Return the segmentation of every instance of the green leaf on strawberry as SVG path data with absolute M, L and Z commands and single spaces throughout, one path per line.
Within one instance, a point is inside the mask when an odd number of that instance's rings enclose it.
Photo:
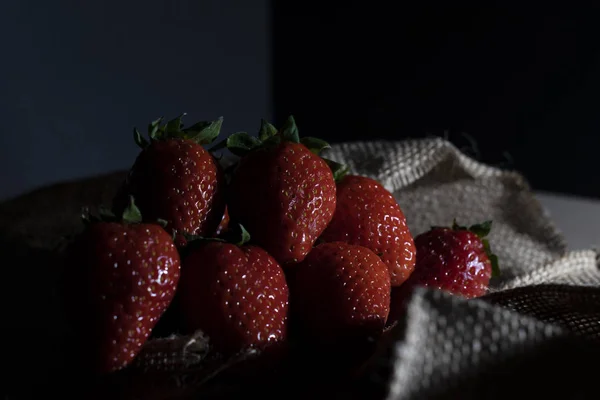
M 321 151 L 332 147 L 325 141 L 324 140 L 312 137 L 305 137 L 300 140 L 300 143 L 307 147 L 310 151 L 316 154 L 320 154 Z
M 222 117 L 215 121 L 201 121 L 196 123 L 189 127 L 182 129 L 184 132 L 189 133 L 196 133 L 201 131 L 210 125 L 212 124 L 210 123 L 216 122 L 220 119 L 222 122 Z
M 239 132 L 231 135 L 224 141 L 225 146 L 235 155 L 242 157 L 252 151 L 260 147 L 262 143 L 260 139 L 250 135 L 245 132 Z
M 487 221 L 483 222 L 483 223 L 470 226 L 468 230 L 469 230 L 474 233 L 481 238 L 485 237 L 490 233 L 492 225 L 492 221 Z
M 164 118 L 165 117 L 160 117 L 150 123 L 148 129 L 148 133 L 149 137 L 153 140 L 157 140 L 157 136 L 160 124 Z
M 284 124 L 281 130 L 281 135 L 283 140 L 295 143 L 300 143 L 299 133 L 297 125 L 296 125 L 294 117 L 290 115 Z
M 322 151 L 331 147 L 327 142 L 321 139 L 313 137 L 308 137 L 300 138 L 298 129 L 294 117 L 290 115 L 279 130 L 265 119 L 261 119 L 261 124 L 257 137 L 244 132 L 239 132 L 231 134 L 228 138 L 218 143 L 209 150 L 212 152 L 225 148 L 238 157 L 244 157 L 249 153 L 261 149 L 267 149 L 272 148 L 284 142 L 298 143 L 304 146 L 313 153 L 319 155 Z M 345 165 L 323 158 L 331 169 L 336 181 L 342 179 L 345 175 L 349 173 L 349 168 Z
M 85 225 L 97 222 L 114 222 L 128 224 L 135 224 L 142 223 L 143 221 L 142 213 L 136 205 L 133 196 L 128 196 L 128 204 L 121 215 L 117 216 L 108 208 L 104 206 L 98 206 L 96 214 L 92 213 L 88 207 L 83 208 L 81 217 Z M 163 225 L 163 220 L 156 221 L 159 225 Z
M 151 142 L 155 141 L 173 139 L 184 139 L 191 140 L 198 144 L 203 145 L 211 143 L 217 138 L 220 132 L 223 120 L 222 116 L 215 121 L 200 121 L 184 129 L 183 118 L 187 113 L 182 113 L 181 115 L 162 124 L 163 117 L 157 118 L 148 125 L 148 140 L 141 135 L 137 128 L 134 128 L 134 140 L 139 147 L 143 149 L 147 147 Z
M 490 247 L 488 239 L 482 239 L 482 242 L 484 246 L 485 251 L 490 261 L 492 269 L 492 277 L 496 277 L 500 275 L 500 271 L 499 266 L 498 259 L 497 255 L 493 254 Z
M 330 146 L 326 141 L 312 137 L 307 137 L 300 139 L 297 125 L 293 116 L 289 116 L 280 130 L 278 130 L 270 123 L 264 119 L 261 120 L 261 126 L 257 137 L 244 132 L 235 133 L 230 136 L 213 147 L 210 151 L 213 151 L 225 148 L 229 149 L 232 153 L 241 157 L 252 151 L 262 148 L 268 148 L 284 142 L 300 143 L 316 154 L 325 149 L 330 148 Z
M 135 128 L 133 129 L 134 139 L 135 143 L 141 148 L 143 149 L 147 147 L 149 144 L 149 143 L 141 134 L 137 128 Z
M 239 235 L 239 239 L 234 243 L 238 245 L 238 246 L 242 246 L 250 241 L 251 237 L 247 230 L 240 224 L 238 224 L 233 226 L 230 231 L 231 232 L 235 235 Z
M 259 131 L 259 140 L 263 142 L 271 137 L 277 135 L 278 131 L 274 126 L 264 119 L 262 119 L 261 122 L 261 127 Z
M 182 113 L 182 114 L 175 118 L 167 122 L 163 129 L 164 134 L 169 135 L 176 135 L 182 133 L 181 129 L 183 126 L 182 118 L 186 115 L 186 113 Z
M 209 122 L 204 121 L 199 123 L 194 124 L 192 127 L 183 130 L 185 136 L 199 144 L 203 145 L 212 143 L 219 136 L 223 120 L 223 116 L 217 119 L 217 120 Z
M 336 182 L 340 182 L 349 172 L 349 168 L 348 166 L 344 164 L 338 163 L 332 160 L 324 158 L 325 162 L 327 163 L 331 170 L 333 174 L 334 179 Z
M 121 220 L 126 223 L 139 223 L 143 221 L 142 215 L 139 209 L 135 204 L 133 196 L 129 196 L 129 204 L 125 209 L 121 217 Z

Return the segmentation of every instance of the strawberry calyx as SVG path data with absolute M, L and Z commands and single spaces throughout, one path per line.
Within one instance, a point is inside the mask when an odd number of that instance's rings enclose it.
M 228 138 L 214 146 L 211 150 L 226 148 L 232 153 L 237 156 L 242 157 L 255 150 L 273 147 L 283 142 L 301 143 L 309 149 L 312 153 L 318 154 L 325 149 L 330 148 L 329 144 L 323 140 L 317 138 L 311 137 L 300 138 L 298 129 L 293 116 L 289 116 L 280 130 L 264 119 L 261 120 L 261 126 L 257 137 L 245 132 L 239 132 L 231 134 Z
M 83 208 L 81 217 L 85 225 L 97 222 L 114 222 L 128 224 L 133 224 L 142 223 L 143 221 L 142 213 L 136 205 L 133 196 L 129 196 L 129 201 L 127 206 L 123 211 L 121 215 L 116 215 L 113 211 L 108 208 L 100 205 L 97 210 L 97 214 L 92 213 L 88 207 Z M 160 219 L 155 222 L 164 227 L 168 224 L 165 220 Z
M 329 159 L 323 158 L 330 168 L 333 174 L 334 180 L 339 183 L 350 171 L 349 167 L 347 165 L 335 162 L 335 161 Z
M 489 259 L 491 264 L 492 270 L 492 276 L 495 277 L 500 275 L 500 271 L 499 267 L 498 258 L 491 250 L 489 242 L 486 236 L 490 233 L 492 225 L 492 221 L 490 220 L 482 222 L 483 223 L 473 225 L 469 227 L 459 225 L 455 219 L 452 225 L 452 230 L 466 230 L 472 232 L 480 238 L 482 243 L 484 247 L 485 252 Z
M 181 234 L 186 240 L 188 247 L 193 247 L 208 242 L 216 242 L 231 243 L 241 247 L 250 241 L 251 237 L 247 230 L 240 224 L 233 224 L 227 231 L 227 232 L 220 237 L 207 237 L 185 233 Z
M 288 142 L 301 144 L 314 154 L 319 155 L 322 151 L 331 147 L 328 142 L 318 138 L 312 137 L 300 137 L 298 128 L 294 117 L 290 115 L 279 130 L 275 126 L 264 119 L 261 120 L 261 125 L 257 136 L 250 135 L 246 132 L 240 132 L 234 133 L 210 149 L 210 151 L 215 151 L 226 147 L 231 153 L 239 157 L 243 157 L 251 152 L 261 149 L 267 149 L 278 145 L 283 142 Z M 349 170 L 347 166 L 322 157 L 330 167 L 336 181 L 346 175 Z
M 164 118 L 161 117 L 151 122 L 148 126 L 148 137 L 147 139 L 142 136 L 138 129 L 134 127 L 133 132 L 134 140 L 139 147 L 143 149 L 147 147 L 154 141 L 173 139 L 186 139 L 191 140 L 198 144 L 203 145 L 212 143 L 219 135 L 223 120 L 223 116 L 214 121 L 202 121 L 195 123 L 185 129 L 182 119 L 187 113 L 183 113 L 175 118 L 163 123 Z

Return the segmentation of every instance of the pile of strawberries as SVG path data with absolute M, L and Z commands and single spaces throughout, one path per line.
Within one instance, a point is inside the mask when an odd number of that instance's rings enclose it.
M 110 208 L 84 214 L 85 230 L 73 241 L 68 252 L 68 310 L 79 333 L 87 367 L 101 374 L 123 369 L 134 360 L 160 320 L 162 330 L 187 334 L 203 331 L 215 351 L 225 356 L 250 348 L 265 350 L 285 347 L 290 341 L 307 342 L 326 348 L 372 341 L 404 313 L 404 304 L 415 286 L 428 286 L 468 298 L 484 295 L 497 262 L 485 238 L 490 228 L 490 222 L 470 227 L 435 227 L 413 239 L 400 206 L 390 192 L 374 179 L 349 174 L 345 167 L 318 155 L 329 144 L 311 137 L 300 138 L 295 122 L 291 116 L 279 130 L 264 120 L 257 136 L 237 132 L 208 150 L 203 147 L 218 138 L 222 120 L 200 122 L 185 128 L 180 117 L 164 123 L 161 118 L 149 124 L 147 139 L 134 129 L 135 139 L 142 149 Z M 237 158 L 234 164 L 224 168 L 214 151 L 227 147 Z

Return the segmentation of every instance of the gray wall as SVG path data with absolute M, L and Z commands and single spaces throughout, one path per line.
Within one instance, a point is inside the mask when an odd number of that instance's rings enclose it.
M 271 118 L 269 98 L 268 16 L 266 0 L 170 0 L 121 1 L 113 0 L 80 1 L 76 0 L 1 0 L 0 5 L 0 43 L 2 47 L 0 70 L 0 115 L 2 122 L 0 137 L 0 199 L 53 182 L 87 176 L 129 167 L 137 153 L 130 134 L 134 124 L 145 132 L 146 123 L 158 116 L 172 117 L 187 111 L 187 122 L 224 116 L 224 132 L 258 129 L 261 117 Z

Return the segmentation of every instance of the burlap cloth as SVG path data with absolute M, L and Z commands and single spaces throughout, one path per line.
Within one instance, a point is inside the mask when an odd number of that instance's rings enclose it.
M 489 294 L 481 299 L 466 301 L 428 290 L 420 290 L 412 298 L 406 318 L 387 335 L 374 356 L 356 379 L 336 383 L 338 389 L 329 390 L 326 396 L 337 398 L 361 397 L 394 399 L 535 397 L 544 398 L 600 398 L 596 376 L 600 337 L 600 274 L 595 250 L 568 251 L 565 241 L 532 193 L 522 175 L 484 165 L 464 155 L 451 144 L 440 139 L 401 142 L 358 142 L 335 145 L 325 156 L 350 165 L 352 172 L 376 178 L 394 193 L 406 215 L 411 230 L 415 236 L 433 225 L 450 224 L 455 217 L 463 225 L 493 219 L 490 242 L 501 263 L 502 275 L 493 280 Z M 37 388 L 64 388 L 73 383 L 64 371 L 70 367 L 64 353 L 69 340 L 69 330 L 63 322 L 57 298 L 60 276 L 60 257 L 55 250 L 62 236 L 75 233 L 81 228 L 78 217 L 81 205 L 107 203 L 125 174 L 120 172 L 91 179 L 52 186 L 4 203 L 0 208 L 0 220 L 4 268 L 5 308 L 6 358 L 12 367 L 10 398 L 26 398 Z M 167 389 L 155 389 L 139 398 L 168 398 L 198 395 L 193 389 L 221 370 L 222 365 L 205 359 L 204 338 L 177 337 L 170 339 L 154 339 L 147 343 L 134 368 L 148 376 L 164 370 L 169 376 Z M 277 376 L 282 398 L 325 396 L 325 378 L 311 385 L 305 376 L 288 379 Z M 236 397 L 232 388 L 220 397 Z M 225 387 L 235 387 L 231 380 Z

